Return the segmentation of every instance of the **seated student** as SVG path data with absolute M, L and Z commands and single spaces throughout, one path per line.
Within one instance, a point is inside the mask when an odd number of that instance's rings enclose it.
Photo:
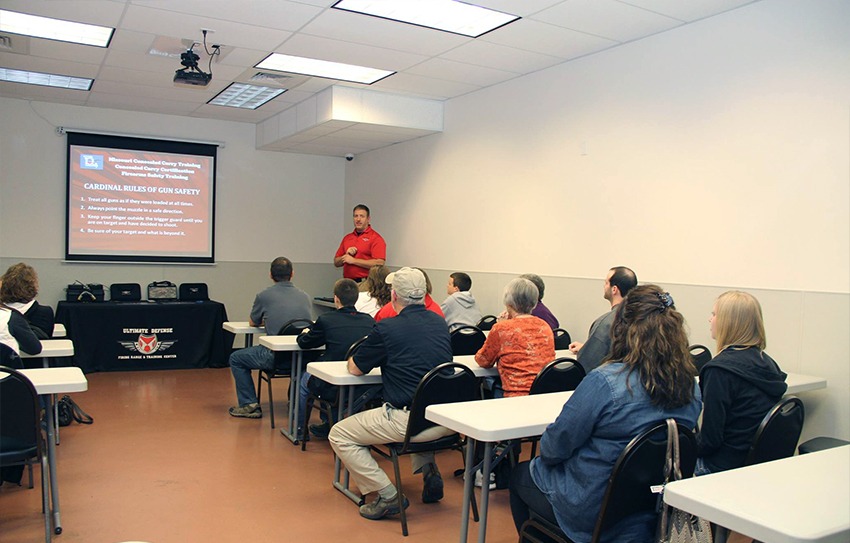
M 11 265 L 0 279 L 0 302 L 11 308 L 18 310 L 24 317 L 32 329 L 34 334 L 40 339 L 48 339 L 52 337 L 54 326 L 54 312 L 50 306 L 41 306 L 35 299 L 38 294 L 39 283 L 37 274 L 33 267 L 23 263 Z
M 424 304 L 426 309 L 431 311 L 443 317 L 445 317 L 439 305 L 435 302 L 431 296 L 432 290 L 432 285 L 426 272 L 419 268 L 412 268 L 419 270 L 424 275 L 426 282 L 426 288 L 427 292 L 425 296 Z M 397 313 L 392 303 L 388 303 L 381 308 L 375 316 L 375 323 L 387 318 L 395 317 Z
M 373 319 L 380 308 L 390 303 L 391 292 L 389 287 L 386 283 L 386 278 L 389 273 L 389 269 L 385 266 L 381 265 L 377 265 L 370 268 L 367 278 L 359 285 L 359 295 L 355 307 L 358 311 L 369 314 Z
M 475 360 L 481 367 L 488 368 L 493 367 L 498 361 L 498 368 L 503 390 L 496 388 L 493 393 L 495 397 L 527 395 L 534 379 L 545 364 L 555 359 L 554 338 L 552 331 L 548 324 L 541 319 L 530 314 L 538 299 L 538 291 L 533 282 L 524 278 L 517 278 L 508 283 L 504 292 L 504 303 L 506 307 L 504 318 L 493 326 L 483 346 L 475 355 Z
M 590 541 L 610 475 L 617 459 L 628 443 L 644 430 L 671 417 L 690 429 L 696 425 L 701 405 L 699 391 L 694 379 L 696 371 L 691 361 L 683 316 L 675 310 L 671 296 L 653 284 L 635 287 L 618 309 L 612 331 L 613 345 L 607 362 L 587 375 L 566 403 L 557 419 L 547 428 L 540 440 L 540 455 L 529 462 L 520 463 L 513 471 L 510 489 L 511 510 L 518 533 L 531 511 L 559 527 L 573 541 Z M 658 518 L 654 511 L 627 517 L 602 534 L 602 542 L 632 543 L 652 541 Z
M 256 295 L 249 317 L 250 326 L 264 327 L 268 335 L 276 335 L 287 322 L 296 319 L 310 320 L 312 316 L 312 306 L 309 296 L 298 288 L 291 282 L 294 272 L 292 263 L 288 258 L 281 256 L 271 262 L 269 275 L 274 284 Z M 272 370 L 275 366 L 275 357 L 273 352 L 261 345 L 256 345 L 237 350 L 231 354 L 229 360 L 237 395 L 238 405 L 229 408 L 229 414 L 234 417 L 251 418 L 262 418 L 262 413 L 252 375 L 252 370 Z
M 447 292 L 448 296 L 440 306 L 451 331 L 463 325 L 475 326 L 481 320 L 482 315 L 471 292 L 472 280 L 468 274 L 460 272 L 450 274 L 447 285 Z
M 32 355 L 39 354 L 42 350 L 42 345 L 20 312 L 1 303 L 0 304 L 0 343 L 4 344 L 11 348 L 18 355 L 22 352 Z
M 717 298 L 709 320 L 712 339 L 716 339 L 717 355 L 701 369 L 699 382 L 705 404 L 701 428 L 698 436 L 698 459 L 695 474 L 700 475 L 742 467 L 758 426 L 770 408 L 780 400 L 787 390 L 786 377 L 774 360 L 764 352 L 766 344 L 762 312 L 759 302 L 750 294 L 738 291 L 727 291 Z
M 533 283 L 537 287 L 539 296 L 536 305 L 531 312 L 531 314 L 545 321 L 551 328 L 553 330 L 559 327 L 559 321 L 549 309 L 542 302 L 545 288 L 545 284 L 540 276 L 532 273 L 520 275 L 521 278 L 527 279 Z
M 304 329 L 297 339 L 299 347 L 309 349 L 325 346 L 325 350 L 317 361 L 342 361 L 350 346 L 356 341 L 369 334 L 375 321 L 367 314 L 359 312 L 353 307 L 358 295 L 358 285 L 352 279 L 340 279 L 335 283 L 333 291 L 337 311 L 320 314 L 313 326 Z M 316 392 L 325 397 L 330 397 L 335 388 L 305 372 L 302 376 L 299 389 L 299 411 L 301 419 L 298 425 L 298 429 L 303 429 L 307 398 L 311 391 Z M 325 428 L 317 428 L 316 432 L 326 435 L 329 428 L 329 422 L 325 421 Z M 289 431 L 282 428 L 282 434 Z

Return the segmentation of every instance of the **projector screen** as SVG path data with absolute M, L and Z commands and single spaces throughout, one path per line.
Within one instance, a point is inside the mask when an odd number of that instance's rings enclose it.
M 67 177 L 66 260 L 82 261 L 214 263 L 214 218 L 216 145 L 129 137 L 67 132 Z

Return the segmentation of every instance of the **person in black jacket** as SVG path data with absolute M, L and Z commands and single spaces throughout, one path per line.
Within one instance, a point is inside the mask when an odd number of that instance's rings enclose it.
M 48 339 L 52 337 L 54 325 L 54 313 L 52 307 L 39 305 L 36 299 L 39 287 L 37 274 L 33 267 L 23 263 L 18 263 L 9 267 L 0 280 L 0 302 L 11 308 L 15 309 L 21 313 L 29 324 L 38 339 Z
M 787 390 L 786 375 L 772 358 L 763 352 L 766 344 L 762 312 L 759 302 L 750 294 L 738 291 L 729 291 L 717 298 L 710 320 L 712 338 L 716 340 L 718 353 L 700 372 L 700 384 L 704 405 L 702 424 L 698 437 L 698 458 L 695 474 L 700 475 L 742 467 L 759 424 L 770 409 L 780 400 Z
M 374 324 L 373 318 L 365 313 L 358 312 L 354 306 L 359 296 L 358 284 L 350 279 L 340 279 L 335 283 L 333 291 L 336 311 L 320 314 L 313 326 L 304 329 L 297 339 L 298 346 L 306 350 L 324 346 L 325 350 L 316 361 L 343 361 L 349 348 L 355 341 L 369 334 Z M 302 376 L 299 388 L 299 411 L 301 420 L 299 422 L 299 436 L 303 433 L 307 397 L 311 391 L 325 398 L 329 398 L 337 392 L 335 387 L 309 375 L 305 372 Z M 311 429 L 312 433 L 318 437 L 326 437 L 330 426 L 329 421 L 324 421 L 322 425 L 318 425 Z

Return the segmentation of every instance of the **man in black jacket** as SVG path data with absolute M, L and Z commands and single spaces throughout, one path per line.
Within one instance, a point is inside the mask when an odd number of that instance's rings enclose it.
M 352 343 L 369 334 L 374 322 L 371 316 L 357 311 L 354 307 L 359 295 L 357 283 L 350 279 L 341 279 L 335 283 L 333 291 L 336 311 L 324 313 L 318 317 L 314 325 L 303 330 L 297 338 L 298 345 L 305 350 L 325 346 L 325 351 L 317 361 L 342 361 Z M 305 426 L 304 418 L 307 398 L 310 392 L 319 393 L 323 397 L 329 397 L 336 392 L 335 388 L 311 376 L 305 372 L 302 376 L 299 388 L 299 413 L 302 418 L 299 422 L 299 435 L 301 435 Z M 329 430 L 329 420 L 314 428 L 314 434 L 320 437 L 326 437 Z M 285 429 L 280 430 L 285 434 Z

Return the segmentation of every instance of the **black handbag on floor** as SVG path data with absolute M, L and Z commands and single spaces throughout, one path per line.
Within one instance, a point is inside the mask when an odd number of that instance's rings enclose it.
M 58 420 L 59 426 L 68 426 L 74 421 L 83 424 L 93 424 L 93 418 L 82 409 L 70 396 L 64 395 L 58 402 Z

